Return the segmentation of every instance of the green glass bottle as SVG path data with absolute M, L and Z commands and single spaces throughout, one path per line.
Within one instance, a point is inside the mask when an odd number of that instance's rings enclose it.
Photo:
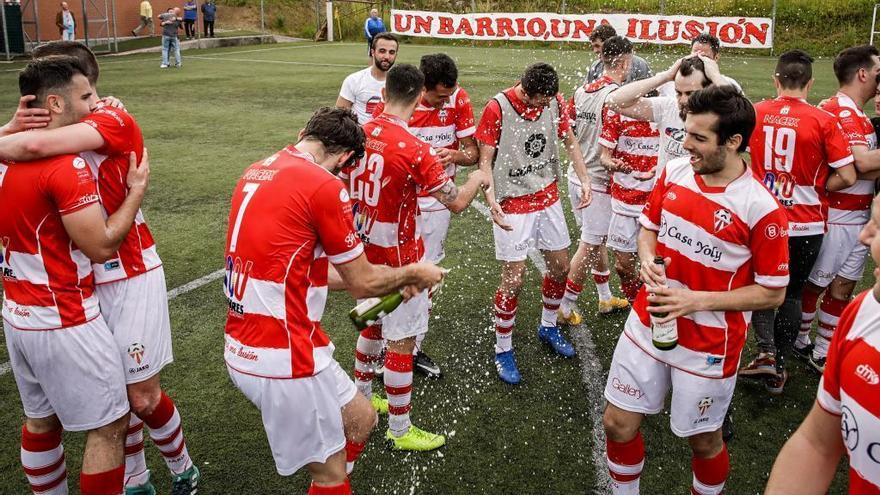
M 349 312 L 349 316 L 358 331 L 376 323 L 381 318 L 395 310 L 403 301 L 403 295 L 399 292 L 395 292 L 379 298 L 377 297 L 367 299 L 356 306 Z
M 657 320 L 665 318 L 669 313 L 651 313 L 652 339 L 653 344 L 657 349 L 664 350 L 670 350 L 675 348 L 678 342 L 677 323 L 675 319 L 664 323 L 658 323 Z M 653 263 L 662 267 L 665 275 L 665 262 L 663 256 L 655 256 Z M 657 304 L 651 303 L 652 307 Z

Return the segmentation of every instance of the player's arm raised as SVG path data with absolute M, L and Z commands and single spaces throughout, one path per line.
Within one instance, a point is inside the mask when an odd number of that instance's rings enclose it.
M 628 117 L 646 121 L 654 121 L 653 108 L 650 101 L 643 96 L 656 89 L 663 84 L 673 81 L 683 59 L 679 59 L 668 69 L 649 78 L 631 82 L 610 93 L 605 104 L 612 110 Z
M 94 150 L 103 146 L 105 142 L 100 132 L 90 125 L 85 123 L 78 123 L 49 130 L 30 132 L 21 132 L 0 138 L 0 160 L 29 161 L 64 154 L 75 154 L 80 152 Z
M 801 425 L 783 447 L 774 463 L 764 495 L 783 495 L 795 492 L 806 495 L 819 495 L 826 494 L 836 471 L 839 460 L 845 452 L 841 434 L 841 418 L 822 409 L 816 401 L 810 412 Z
M 70 238 L 83 253 L 94 262 L 101 263 L 111 258 L 115 254 L 123 240 L 128 233 L 142 202 L 149 180 L 149 163 L 147 151 L 144 149 L 142 160 L 138 166 L 134 153 L 130 153 L 130 166 L 127 178 L 128 193 L 120 208 L 106 219 L 100 205 L 96 203 L 75 212 L 62 216 L 63 225 Z
M 446 271 L 430 263 L 416 263 L 397 268 L 371 264 L 367 259 L 366 255 L 362 254 L 353 260 L 344 264 L 332 265 L 328 275 L 328 287 L 332 290 L 347 290 L 354 298 L 362 298 L 386 295 L 395 291 L 415 286 L 419 291 L 432 287 L 441 281 Z

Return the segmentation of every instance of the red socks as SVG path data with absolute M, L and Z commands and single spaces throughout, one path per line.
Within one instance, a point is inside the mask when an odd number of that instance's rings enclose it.
M 308 495 L 351 495 L 351 489 L 350 482 L 347 478 L 345 482 L 339 485 L 331 486 L 318 486 L 313 482 L 310 486 L 308 493 Z
M 109 471 L 89 474 L 83 473 L 80 476 L 80 487 L 82 495 L 119 495 L 123 492 L 124 464 Z
M 720 453 L 714 457 L 706 459 L 694 457 L 692 459 L 693 480 L 692 495 L 720 495 L 722 492 L 729 473 L 729 456 L 726 444 L 724 444 Z

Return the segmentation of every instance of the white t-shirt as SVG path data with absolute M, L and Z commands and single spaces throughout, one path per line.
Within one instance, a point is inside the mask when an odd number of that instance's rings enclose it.
M 339 96 L 353 103 L 352 109 L 357 116 L 359 124 L 363 125 L 372 119 L 372 113 L 378 103 L 381 102 L 381 91 L 385 86 L 385 81 L 376 80 L 371 73 L 371 66 L 357 72 L 353 73 L 346 77 L 342 85 Z
M 652 104 L 653 119 L 660 134 L 660 150 L 658 160 L 658 171 L 662 171 L 669 161 L 678 157 L 689 156 L 688 152 L 682 147 L 685 135 L 685 125 L 680 116 L 678 104 L 676 98 L 660 96 L 646 99 Z

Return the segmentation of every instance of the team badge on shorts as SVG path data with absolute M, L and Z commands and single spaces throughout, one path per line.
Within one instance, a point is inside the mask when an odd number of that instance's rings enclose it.
M 698 404 L 698 408 L 700 416 L 704 416 L 714 402 L 711 397 L 703 397 Z
M 715 211 L 714 216 L 714 227 L 716 233 L 722 230 L 726 227 L 732 223 L 732 215 L 730 211 L 725 209 L 720 209 Z
M 128 351 L 129 356 L 139 365 L 140 365 L 144 355 L 145 349 L 144 345 L 139 343 L 134 343 L 129 346 Z

